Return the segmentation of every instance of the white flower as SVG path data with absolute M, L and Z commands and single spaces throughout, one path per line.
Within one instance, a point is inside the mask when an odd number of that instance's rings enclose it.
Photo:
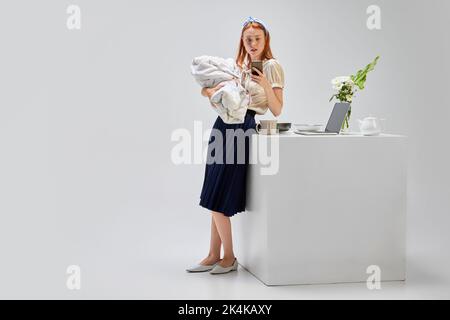
M 342 89 L 343 85 L 349 85 L 352 87 L 355 85 L 349 76 L 340 76 L 340 77 L 333 78 L 331 82 L 334 90 L 339 91 Z
M 349 76 L 339 76 L 341 77 L 337 77 L 333 79 L 332 80 L 331 82 L 333 85 L 342 84 L 350 80 L 351 80 Z
M 337 91 L 340 91 L 343 85 L 344 84 L 339 83 L 334 85 L 333 84 L 333 89 Z
M 353 80 L 350 79 L 346 81 L 346 84 L 352 87 L 352 89 L 355 85 L 355 82 L 354 84 Z

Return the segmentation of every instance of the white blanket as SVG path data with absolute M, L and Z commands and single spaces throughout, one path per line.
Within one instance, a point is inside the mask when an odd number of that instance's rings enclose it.
M 234 60 L 230 58 L 226 59 L 218 57 L 203 55 L 193 59 L 191 67 L 191 72 L 197 82 L 204 88 L 209 88 L 214 87 L 221 82 L 225 82 L 225 85 L 215 92 L 210 99 L 212 107 L 219 115 L 225 123 L 233 124 L 234 123 L 243 123 L 244 121 L 247 108 L 250 103 L 250 96 L 248 92 L 241 84 L 241 72 Z

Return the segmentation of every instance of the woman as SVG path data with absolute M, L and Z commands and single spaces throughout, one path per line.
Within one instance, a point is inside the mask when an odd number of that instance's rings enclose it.
M 251 95 L 251 100 L 243 124 L 227 124 L 218 116 L 212 129 L 220 130 L 223 138 L 224 154 L 230 152 L 230 144 L 236 153 L 237 148 L 234 138 L 226 140 L 226 129 L 254 130 L 256 126 L 255 114 L 264 115 L 269 108 L 275 118 L 281 114 L 283 103 L 284 73 L 282 68 L 278 61 L 274 59 L 270 46 L 270 35 L 263 21 L 249 17 L 243 25 L 236 63 L 241 68 L 243 76 L 241 81 Z M 208 256 L 198 264 L 187 269 L 190 272 L 199 272 L 210 271 L 211 275 L 237 270 L 238 262 L 233 252 L 232 235 L 230 217 L 239 212 L 245 211 L 246 189 L 246 178 L 248 163 L 248 141 L 245 137 L 245 163 L 235 163 L 229 164 L 225 162 L 206 164 L 204 180 L 199 204 L 203 207 L 208 209 L 212 212 L 210 250 Z M 258 75 L 252 75 L 250 68 L 251 61 L 263 60 L 263 73 L 254 68 Z M 221 87 L 220 83 L 217 87 L 202 89 L 202 95 L 209 98 Z M 208 149 L 208 155 L 210 155 L 212 138 L 211 136 Z M 224 252 L 223 259 L 220 258 L 222 244 Z

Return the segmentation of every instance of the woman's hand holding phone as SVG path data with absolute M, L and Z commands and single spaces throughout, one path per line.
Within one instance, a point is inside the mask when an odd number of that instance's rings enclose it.
M 251 79 L 256 82 L 265 89 L 271 88 L 270 84 L 266 77 L 265 77 L 264 73 L 257 68 L 256 67 L 252 67 Z M 253 74 L 256 73 L 257 75 Z
M 255 68 L 259 70 L 262 74 L 263 72 L 263 62 L 259 60 L 257 61 L 252 61 L 251 64 L 252 74 L 254 75 L 258 75 L 258 73 L 254 70 Z

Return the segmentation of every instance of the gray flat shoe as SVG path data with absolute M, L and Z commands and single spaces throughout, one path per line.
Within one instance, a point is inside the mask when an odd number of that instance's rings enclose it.
M 218 263 L 220 260 L 219 261 L 212 265 L 204 265 L 198 264 L 190 267 L 185 270 L 188 272 L 204 272 L 212 270 Z
M 238 262 L 236 257 L 233 263 L 230 267 L 223 267 L 221 266 L 217 263 L 215 267 L 210 271 L 210 274 L 220 274 L 227 273 L 232 271 L 236 271 L 238 268 Z

